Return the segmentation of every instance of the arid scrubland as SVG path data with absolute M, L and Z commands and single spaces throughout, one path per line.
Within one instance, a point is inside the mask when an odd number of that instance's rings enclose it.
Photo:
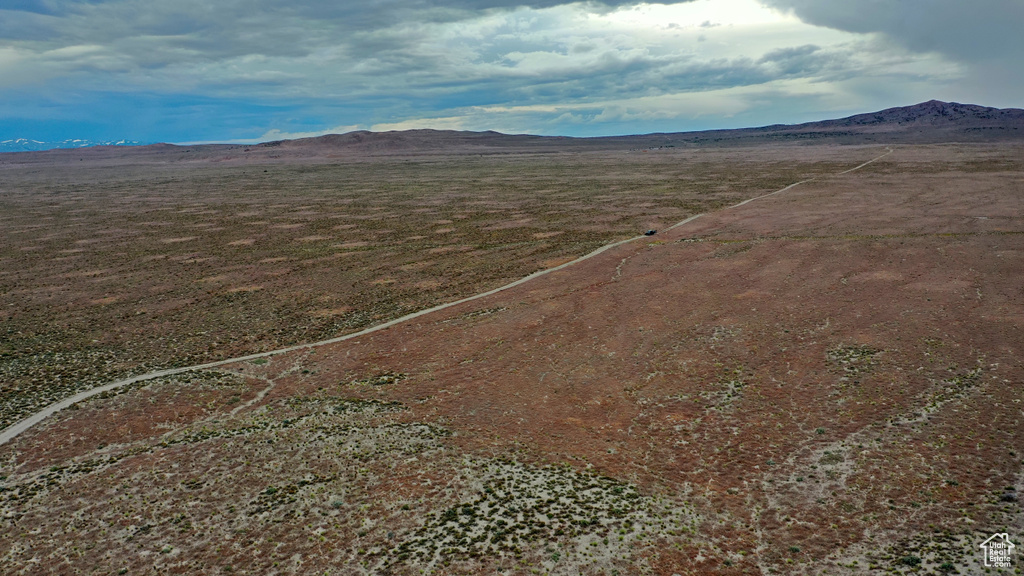
M 339 163 L 223 165 L 216 163 L 3 167 L 0 189 L 0 291 L 6 300 L 0 354 L 0 428 L 47 404 L 101 383 L 162 368 L 187 366 L 329 338 L 501 285 L 591 251 L 606 243 L 776 189 L 793 181 L 845 167 L 848 159 L 835 153 L 793 163 L 780 154 L 745 155 L 713 153 L 646 154 L 646 153 L 384 158 Z M 870 152 L 855 151 L 855 160 Z
M 978 544 L 994 533 L 1024 534 L 1020 495 L 1024 488 L 1024 292 L 1024 155 L 1019 144 L 905 146 L 856 172 L 837 174 L 885 152 L 884 147 L 775 147 L 554 155 L 390 158 L 297 166 L 292 164 L 5 169 L 2 214 L 5 311 L 4 388 L 7 423 L 56 397 L 124 375 L 322 339 L 509 282 L 616 240 L 708 212 L 688 225 L 632 242 L 515 288 L 352 340 L 140 383 L 78 403 L 0 448 L 0 572 L 14 574 L 725 574 L 984 574 Z M 720 209 L 812 176 L 818 179 L 734 209 Z

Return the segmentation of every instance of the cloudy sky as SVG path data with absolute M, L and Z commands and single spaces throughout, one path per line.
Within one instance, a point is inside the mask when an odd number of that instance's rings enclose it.
M 586 136 L 752 126 L 815 120 L 938 99 L 1002 107 L 1024 107 L 1024 0 L 697 0 L 656 5 L 629 1 L 493 0 L 0 0 L 0 140 L 22 137 L 44 140 L 75 138 L 156 141 L 257 141 L 363 129 L 436 128 Z

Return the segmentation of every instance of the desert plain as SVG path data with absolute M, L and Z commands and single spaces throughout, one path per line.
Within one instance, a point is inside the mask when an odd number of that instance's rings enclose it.
M 439 152 L 331 157 L 246 157 L 244 150 L 193 159 L 5 155 L 0 164 L 0 283 L 4 336 L 0 343 L 0 427 L 7 427 L 59 399 L 118 379 L 322 341 L 499 287 L 622 240 L 633 240 L 520 285 L 347 340 L 142 381 L 79 402 L 0 445 L 0 572 L 7 574 L 983 574 L 979 544 L 996 533 L 1024 534 L 1020 494 L 1024 489 L 1024 144 L 1008 143 L 782 144 L 468 154 Z

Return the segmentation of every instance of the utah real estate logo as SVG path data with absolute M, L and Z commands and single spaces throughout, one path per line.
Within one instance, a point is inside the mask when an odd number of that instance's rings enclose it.
M 1013 551 L 1016 546 L 1011 542 L 1008 533 L 996 533 L 983 542 L 979 545 L 984 551 L 984 566 L 996 568 L 1011 568 Z

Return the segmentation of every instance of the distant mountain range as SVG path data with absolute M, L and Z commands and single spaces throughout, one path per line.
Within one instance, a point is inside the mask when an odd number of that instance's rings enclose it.
M 0 152 L 13 152 L 40 151 L 54 149 L 83 148 L 98 146 L 136 146 L 143 145 L 144 143 L 130 140 L 108 141 L 95 141 L 79 139 L 70 139 L 57 142 L 48 142 L 22 138 L 0 141 Z
M 583 138 L 443 130 L 416 130 L 381 132 L 362 131 L 248 145 L 230 144 L 180 145 L 164 144 L 141 145 L 133 141 L 97 142 L 70 140 L 59 143 L 47 143 L 21 139 L 0 142 L 0 152 L 8 152 L 72 148 L 77 150 L 54 150 L 7 156 L 0 160 L 21 163 L 59 161 L 73 154 L 75 158 L 121 162 L 232 161 L 257 163 L 312 159 L 330 160 L 350 157 L 527 153 L 544 153 L 736 146 L 819 143 L 848 144 L 913 144 L 1024 141 L 1024 110 L 995 108 L 933 100 L 914 105 L 836 119 L 793 125 L 775 125 L 753 128 Z
M 263 156 L 282 157 L 297 155 L 364 155 L 503 152 L 508 151 L 569 151 L 716 146 L 743 146 L 773 143 L 801 143 L 824 142 L 844 144 L 978 142 L 1024 140 L 1024 109 L 1003 109 L 933 100 L 924 103 L 842 118 L 794 125 L 775 125 L 753 128 L 582 138 L 503 134 L 491 131 L 477 132 L 429 130 L 411 130 L 395 132 L 372 132 L 362 131 L 293 140 L 270 142 L 244 147 L 251 157 Z

